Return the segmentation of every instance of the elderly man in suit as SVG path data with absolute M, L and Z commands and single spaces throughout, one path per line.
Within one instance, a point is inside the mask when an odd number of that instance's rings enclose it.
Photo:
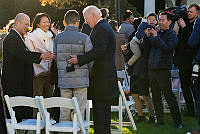
M 50 60 L 55 58 L 54 54 L 50 52 L 42 53 L 44 54 L 29 51 L 25 44 L 24 39 L 24 35 L 29 27 L 30 23 L 30 19 L 27 15 L 23 13 L 18 13 L 20 14 L 17 14 L 13 28 L 5 38 L 3 42 L 3 62 L 2 77 L 1 82 L 2 80 L 2 85 L 4 92 L 4 94 L 11 96 L 27 96 L 32 97 L 33 95 L 33 63 L 40 63 L 41 59 L 43 59 Z M 20 107 L 16 107 L 15 109 L 17 120 L 20 121 L 23 119 L 28 118 L 32 118 L 32 109 L 28 108 Z
M 86 23 L 93 29 L 90 37 L 93 45 L 93 49 L 83 55 L 72 55 L 72 58 L 67 62 L 77 64 L 81 66 L 90 62 L 90 61 L 94 61 L 90 77 L 90 86 L 88 90 L 88 99 L 92 99 L 93 105 L 94 130 L 96 134 L 110 134 L 111 106 L 111 100 L 119 95 L 117 83 L 117 76 L 115 64 L 115 53 L 116 43 L 115 34 L 110 25 L 101 16 L 101 11 L 97 7 L 93 6 L 87 6 L 83 11 L 83 15 Z

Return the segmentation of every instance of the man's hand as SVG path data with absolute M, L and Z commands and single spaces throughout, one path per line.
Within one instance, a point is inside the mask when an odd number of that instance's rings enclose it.
M 152 28 L 152 29 L 149 30 L 149 31 L 152 35 L 154 37 L 158 36 L 157 35 L 157 31 Z
M 67 61 L 69 64 L 78 64 L 78 62 L 77 55 L 70 55 L 71 58 Z
M 182 18 L 178 18 L 180 19 L 177 21 L 180 27 L 181 26 L 182 28 L 186 27 L 186 25 L 183 19 Z
M 123 51 L 127 50 L 127 45 L 125 44 L 126 45 L 121 45 L 122 52 Z
M 46 52 L 41 54 L 40 58 L 47 60 L 51 60 L 55 59 L 55 54 L 49 51 Z

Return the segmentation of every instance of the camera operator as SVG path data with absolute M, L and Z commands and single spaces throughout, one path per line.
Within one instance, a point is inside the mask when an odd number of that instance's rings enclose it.
M 193 73 L 192 75 L 197 77 L 196 78 L 194 81 L 194 86 L 195 90 L 196 100 L 198 115 L 198 125 L 200 128 L 200 80 L 199 73 L 200 57 L 200 18 L 198 19 L 197 19 L 195 23 L 194 28 L 190 37 L 188 40 L 188 45 L 193 48 L 196 48 L 198 50 L 196 55 L 194 59 L 195 63 L 194 67 L 193 68 Z M 194 74 L 195 73 L 196 71 L 196 74 Z
M 193 4 L 189 6 L 187 10 L 187 19 L 185 20 L 182 18 L 181 18 L 177 21 L 179 26 L 178 38 L 179 40 L 178 45 L 175 51 L 174 60 L 174 62 L 175 66 L 179 69 L 179 73 L 182 91 L 183 91 L 183 95 L 186 103 L 187 109 L 187 113 L 186 111 L 185 116 L 187 116 L 194 117 L 195 115 L 194 105 L 193 96 L 195 97 L 195 93 L 193 88 L 192 87 L 192 83 L 191 79 L 192 73 L 192 62 L 195 55 L 195 49 L 189 47 L 187 43 L 188 39 L 192 32 L 193 28 L 194 22 L 198 16 L 200 7 L 196 4 Z
M 152 35 L 150 39 L 151 44 L 151 48 L 149 57 L 148 62 L 148 66 L 150 85 L 152 92 L 152 97 L 154 105 L 157 122 L 156 126 L 158 127 L 162 125 L 164 125 L 163 114 L 163 108 L 162 103 L 161 92 L 161 90 L 166 100 L 172 115 L 175 124 L 177 128 L 182 128 L 182 122 L 180 113 L 177 101 L 172 91 L 171 80 L 171 70 L 173 59 L 173 53 L 178 42 L 178 39 L 176 33 L 170 27 L 171 22 L 172 24 L 172 16 L 171 14 L 166 12 L 162 12 L 160 15 L 159 20 L 159 25 L 160 29 L 157 33 L 157 31 L 153 29 L 149 30 Z

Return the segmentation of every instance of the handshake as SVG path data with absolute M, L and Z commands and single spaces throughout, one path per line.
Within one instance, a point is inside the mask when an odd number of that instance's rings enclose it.
M 48 51 L 46 52 L 41 54 L 40 58 L 47 60 L 51 60 L 55 59 L 55 54 L 50 51 Z

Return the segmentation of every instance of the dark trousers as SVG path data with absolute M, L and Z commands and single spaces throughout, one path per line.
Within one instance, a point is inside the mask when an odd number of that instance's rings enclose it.
M 3 105 L 3 101 L 2 97 L 3 97 L 1 94 L 1 92 L 0 93 L 0 133 L 3 134 L 7 134 L 6 124 L 5 121 L 5 117 Z M 1 91 L 1 89 L 0 90 Z
M 199 122 L 200 124 L 200 77 L 198 77 L 197 80 L 194 81 L 194 85 L 196 98 L 196 103 L 198 115 Z
M 110 128 L 111 118 L 111 101 L 109 100 L 92 100 L 93 104 L 93 112 L 94 128 L 95 134 L 111 134 Z
M 194 114 L 195 112 L 194 104 L 194 100 L 195 98 L 196 101 L 195 91 L 194 87 L 193 87 L 191 79 L 192 73 L 192 65 L 187 67 L 179 66 L 178 65 L 179 70 L 179 74 L 181 85 L 182 90 L 184 98 L 186 103 L 187 109 L 189 113 Z M 194 98 L 193 100 L 193 96 Z
M 170 70 L 150 70 L 149 72 L 150 84 L 152 92 L 152 98 L 153 100 L 156 117 L 158 121 L 158 123 L 163 123 L 163 107 L 161 95 L 163 94 L 166 100 L 172 115 L 175 125 L 182 123 L 181 117 L 178 105 L 176 98 L 173 93 L 172 91 L 171 78 L 171 74 Z

